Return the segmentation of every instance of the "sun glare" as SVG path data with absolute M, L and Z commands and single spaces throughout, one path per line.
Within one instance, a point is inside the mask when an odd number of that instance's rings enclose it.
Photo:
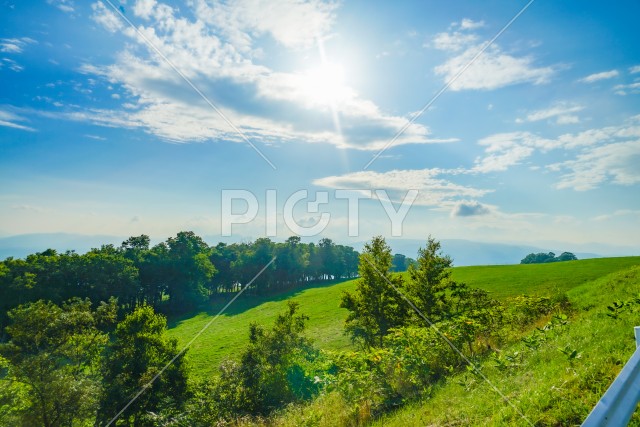
M 303 76 L 303 89 L 307 98 L 313 103 L 335 107 L 348 93 L 345 83 L 345 77 L 344 68 L 338 64 L 326 63 L 318 67 L 307 71 Z

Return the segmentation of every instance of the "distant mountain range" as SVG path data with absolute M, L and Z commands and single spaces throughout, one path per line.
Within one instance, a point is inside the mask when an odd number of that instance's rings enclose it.
M 601 244 L 575 245 L 558 242 L 545 242 L 539 246 L 502 243 L 479 242 L 460 239 L 442 239 L 441 243 L 443 252 L 451 256 L 456 266 L 483 265 L 516 264 L 529 253 L 547 252 L 553 252 L 557 255 L 564 251 L 573 252 L 579 259 L 609 256 L 640 255 L 640 250 L 634 248 L 613 246 Z M 99 247 L 104 244 L 120 245 L 127 237 L 123 236 L 101 235 L 85 235 L 65 233 L 39 233 L 37 234 L 26 234 L 0 238 L 0 260 L 8 257 L 23 258 L 30 254 L 43 251 L 49 248 L 62 252 L 69 250 L 74 250 L 79 253 L 83 253 L 95 247 Z M 416 257 L 418 248 L 425 245 L 425 240 L 411 239 L 387 239 L 394 253 L 400 253 L 412 258 Z M 364 242 L 346 243 L 359 251 L 363 249 Z M 210 244 L 216 244 L 218 240 L 211 236 L 205 236 L 205 240 Z M 598 253 L 590 252 L 585 248 L 596 248 Z
M 553 252 L 557 255 L 565 251 L 574 253 L 579 259 L 604 257 L 603 255 L 585 252 L 574 252 L 569 244 L 563 247 L 538 247 L 534 246 L 499 243 L 478 242 L 460 239 L 444 239 L 440 241 L 443 253 L 452 257 L 455 266 L 518 264 L 528 253 Z M 426 242 L 421 240 L 391 239 L 387 241 L 394 253 L 400 253 L 412 258 L 416 257 L 419 248 L 424 247 Z
M 10 256 L 17 258 L 23 258 L 30 254 L 43 251 L 50 248 L 62 252 L 69 250 L 74 250 L 78 253 L 83 253 L 105 244 L 113 244 L 118 246 L 128 237 L 123 237 L 108 235 L 86 235 L 66 233 L 39 233 L 35 234 L 28 234 L 18 235 L 0 238 L 0 260 Z

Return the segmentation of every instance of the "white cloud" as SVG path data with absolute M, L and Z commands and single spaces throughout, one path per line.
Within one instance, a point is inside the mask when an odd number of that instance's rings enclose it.
M 580 123 L 580 119 L 578 116 L 574 115 L 562 115 L 557 118 L 556 123 L 560 125 L 569 124 L 575 124 Z
M 504 171 L 511 167 L 520 163 L 524 159 L 530 156 L 534 151 L 532 147 L 516 146 L 497 154 L 492 154 L 476 160 L 476 165 L 471 169 L 475 172 L 486 173 L 491 172 Z
M 302 71 L 278 72 L 254 62 L 257 57 L 252 50 L 252 41 L 256 34 L 269 34 L 286 46 L 299 48 L 312 40 L 312 34 L 301 30 L 301 26 L 309 26 L 307 18 L 311 20 L 314 34 L 319 37 L 326 33 L 332 22 L 333 3 L 291 1 L 264 9 L 258 21 L 252 8 L 261 2 L 243 1 L 232 5 L 198 2 L 194 21 L 177 15 L 178 11 L 166 5 L 147 1 L 134 4 L 133 12 L 150 21 L 148 26 L 138 26 L 139 30 L 224 112 L 236 126 L 253 138 L 267 142 L 278 140 L 320 142 L 358 149 L 377 150 L 385 146 L 399 130 L 408 125 L 407 129 L 395 144 L 446 142 L 452 139 L 431 138 L 428 128 L 418 123 L 409 124 L 409 117 L 389 115 L 372 102 L 359 96 L 353 89 L 338 79 L 325 81 L 323 73 Z M 181 142 L 223 139 L 242 141 L 181 79 L 174 70 L 147 48 L 131 28 L 125 27 L 122 32 L 139 44 L 120 53 L 116 64 L 100 67 L 85 64 L 81 72 L 102 76 L 112 84 L 119 84 L 137 101 L 138 111 L 125 114 L 108 110 L 101 118 L 91 111 L 73 116 L 105 125 L 139 127 L 163 138 Z M 108 11 L 96 3 L 94 7 L 94 19 L 111 32 L 117 28 Z M 147 54 L 140 54 L 140 45 Z M 287 5 L 287 13 L 281 9 Z
M 629 216 L 634 217 L 638 217 L 640 220 L 640 210 L 623 209 L 617 210 L 610 214 L 600 215 L 592 219 L 598 221 L 603 221 L 612 219 L 612 218 Z
M 9 58 L 3 58 L 0 62 L 0 69 L 4 67 L 6 63 L 8 67 L 8 68 L 15 72 L 19 72 L 25 69 L 24 68 L 24 67 L 19 64 L 15 61 Z
M 148 19 L 151 17 L 153 10 L 157 4 L 157 0 L 137 0 L 133 7 L 134 14 L 139 17 L 144 19 Z
M 62 11 L 68 13 L 74 12 L 74 8 L 75 6 L 73 0 L 47 0 L 47 3 L 51 5 L 56 7 Z
M 640 81 L 635 83 L 618 85 L 614 86 L 613 90 L 614 90 L 616 94 L 624 96 L 628 94 L 636 94 L 640 93 Z
M 8 127 L 21 130 L 30 131 L 34 131 L 36 130 L 30 127 L 16 122 L 23 122 L 27 121 L 27 119 L 10 111 L 4 110 L 0 110 L 0 126 Z
M 557 185 L 558 189 L 572 188 L 578 191 L 583 191 L 593 189 L 606 182 L 610 181 L 616 184 L 629 185 L 640 183 L 640 140 L 634 140 L 593 147 L 589 148 L 578 155 L 575 159 L 549 166 L 553 170 L 569 170 L 566 174 L 562 175 L 560 181 Z
M 483 173 L 504 171 L 513 166 L 517 165 L 537 151 L 544 152 L 561 149 L 567 151 L 579 150 L 574 160 L 548 165 L 547 169 L 554 171 L 571 170 L 561 178 L 560 188 L 574 188 L 578 190 L 590 189 L 605 181 L 610 181 L 616 184 L 626 184 L 634 182 L 633 164 L 621 164 L 624 157 L 617 155 L 623 151 L 632 159 L 633 149 L 640 139 L 640 126 L 634 123 L 634 118 L 630 118 L 624 125 L 592 129 L 573 134 L 569 133 L 553 138 L 545 138 L 529 132 L 515 132 L 494 134 L 479 140 L 478 144 L 485 147 L 485 155 L 476 159 L 474 167 L 463 172 L 468 173 Z M 606 171 L 605 167 L 611 167 L 610 172 Z
M 226 3 L 217 1 L 209 2 L 202 0 L 198 0 L 196 4 L 198 16 L 206 23 L 214 25 L 224 31 L 229 38 L 235 42 L 248 43 L 253 37 L 267 34 L 286 47 L 293 48 L 302 48 L 312 46 L 329 32 L 334 20 L 334 11 L 338 5 L 334 2 L 289 0 L 275 2 L 268 0 L 242 0 Z
M 433 39 L 431 43 L 432 46 L 437 49 L 447 51 L 458 51 L 477 41 L 478 37 L 474 34 L 462 33 L 457 31 L 452 33 L 446 32 L 437 34 Z
M 614 69 L 614 70 L 596 73 L 589 75 L 581 79 L 579 79 L 580 82 L 587 83 L 592 83 L 597 81 L 609 79 L 617 77 L 620 73 L 618 71 Z
M 28 37 L 24 37 L 20 38 L 6 38 L 0 39 L 0 52 L 14 54 L 18 54 L 23 52 L 25 47 L 27 44 L 36 43 L 36 41 Z
M 629 67 L 629 73 L 631 74 L 635 74 L 640 73 L 640 65 L 634 65 L 636 66 Z
M 525 82 L 536 84 L 546 83 L 554 73 L 554 69 L 550 67 L 536 67 L 532 56 L 522 56 L 518 57 L 505 52 L 495 43 L 488 47 L 481 55 L 476 58 L 477 54 L 486 45 L 477 43 L 478 37 L 473 31 L 484 26 L 484 21 L 475 22 L 469 19 L 464 19 L 459 23 L 452 24 L 447 32 L 438 33 L 427 47 L 432 47 L 455 54 L 444 63 L 434 68 L 434 74 L 444 76 L 445 82 L 451 82 L 458 73 L 465 70 L 450 86 L 452 90 L 481 89 L 489 90 Z
M 350 173 L 339 176 L 330 176 L 314 180 L 313 185 L 337 189 L 355 190 L 385 189 L 393 201 L 402 201 L 408 190 L 419 190 L 419 195 L 414 204 L 429 206 L 447 206 L 461 198 L 475 198 L 483 196 L 493 190 L 481 189 L 460 185 L 438 177 L 438 175 L 447 172 L 437 169 L 423 169 L 419 170 L 395 170 L 384 172 L 365 171 Z
M 518 57 L 502 52 L 498 46 L 492 45 L 467 68 L 450 86 L 452 90 L 479 89 L 490 90 L 520 83 L 542 84 L 548 81 L 554 72 L 553 67 L 535 67 L 533 58 L 529 56 Z M 477 54 L 480 48 L 479 46 L 474 46 L 467 49 L 462 53 L 449 59 L 445 63 L 435 67 L 435 73 L 444 77 L 445 82 L 451 81 L 460 71 L 464 69 Z
M 466 18 L 465 18 L 459 23 L 459 27 L 464 30 L 471 30 L 481 28 L 485 26 L 485 25 L 484 21 L 474 21 L 470 19 Z
M 91 5 L 93 12 L 91 18 L 96 22 L 112 33 L 122 30 L 123 26 L 123 23 L 120 17 L 116 15 L 113 11 L 109 9 L 101 2 L 96 2 Z
M 551 107 L 544 109 L 531 112 L 525 118 L 515 120 L 519 123 L 528 122 L 534 122 L 544 120 L 551 118 L 557 117 L 557 123 L 560 124 L 576 123 L 580 120 L 576 121 L 574 120 L 578 118 L 569 114 L 583 110 L 585 108 L 580 105 L 563 102 L 564 103 L 558 103 Z

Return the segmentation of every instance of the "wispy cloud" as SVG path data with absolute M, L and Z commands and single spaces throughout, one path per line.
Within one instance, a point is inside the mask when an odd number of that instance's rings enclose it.
M 474 34 L 471 34 L 454 31 L 455 32 L 443 32 L 436 35 L 431 42 L 431 44 L 425 44 L 426 48 L 431 46 L 439 50 L 456 52 L 474 43 L 478 40 L 478 36 Z
M 571 113 L 575 113 L 583 110 L 585 106 L 566 102 L 560 102 L 548 108 L 534 111 L 528 114 L 523 118 L 516 119 L 516 123 L 533 122 L 554 118 L 556 118 L 556 124 L 571 124 L 579 122 L 579 118 Z
M 619 76 L 619 71 L 615 70 L 611 70 L 592 74 L 580 79 L 579 78 L 579 82 L 587 83 L 591 83 L 603 80 L 611 79 Z
M 6 38 L 0 39 L 0 52 L 7 53 L 18 54 L 23 52 L 25 48 L 28 44 L 36 43 L 36 41 L 28 37 L 24 37 L 20 38 Z
M 74 12 L 75 10 L 74 0 L 47 0 L 47 3 L 55 7 L 64 12 L 69 13 Z
M 547 170 L 564 173 L 558 182 L 557 188 L 571 188 L 578 191 L 590 190 L 608 182 L 620 185 L 630 185 L 640 182 L 640 127 L 634 117 L 622 125 L 591 129 L 573 134 L 569 133 L 553 138 L 545 138 L 529 132 L 518 132 L 495 134 L 479 140 L 479 144 L 485 146 L 485 155 L 478 158 L 474 167 L 466 172 L 471 173 L 482 173 L 502 171 L 519 164 L 537 151 L 545 153 L 554 150 L 565 150 L 568 154 L 575 153 L 574 157 L 568 160 L 547 165 Z
M 460 29 L 467 30 L 471 30 L 481 28 L 485 26 L 485 22 L 483 21 L 474 21 L 470 19 L 466 18 L 463 18 L 457 25 Z M 456 26 L 456 22 L 452 25 Z
M 640 82 L 635 82 L 637 83 L 623 84 L 614 86 L 613 90 L 614 90 L 615 94 L 623 96 L 630 94 L 639 94 L 640 92 Z
M 640 73 L 640 65 L 636 65 L 629 68 L 629 73 L 631 74 L 635 74 Z
M 401 201 L 409 189 L 418 190 L 419 194 L 415 203 L 420 205 L 436 207 L 453 204 L 457 199 L 475 198 L 482 197 L 493 190 L 482 189 L 456 184 L 439 176 L 448 172 L 438 169 L 418 169 L 416 170 L 394 170 L 386 172 L 363 171 L 337 176 L 330 176 L 314 180 L 312 184 L 329 188 L 351 190 L 357 191 L 365 189 L 386 189 L 393 201 Z
M 593 220 L 598 221 L 604 221 L 612 219 L 618 217 L 626 217 L 624 216 L 638 217 L 640 220 L 640 210 L 622 209 L 613 212 L 613 213 L 601 215 L 594 217 Z
M 530 56 L 517 56 L 504 52 L 495 42 L 480 56 L 469 67 L 450 87 L 454 90 L 490 90 L 520 83 L 527 83 L 540 84 L 548 82 L 555 71 L 552 67 L 539 67 L 534 64 L 534 58 Z M 484 22 L 474 22 L 464 18 L 460 23 L 453 24 L 448 31 L 437 34 L 429 45 L 438 49 L 447 51 L 453 54 L 446 62 L 435 67 L 434 73 L 444 77 L 445 82 L 449 81 L 474 58 L 482 48 L 482 44 L 476 43 L 480 36 L 470 31 L 484 26 Z
M 8 127 L 21 130 L 34 132 L 36 130 L 34 128 L 15 122 L 24 122 L 29 120 L 11 111 L 0 109 L 0 126 Z
M 576 159 L 550 165 L 550 169 L 556 171 L 569 171 L 564 174 L 556 186 L 560 189 L 571 188 L 580 191 L 591 190 L 608 181 L 621 185 L 630 185 L 640 183 L 640 140 L 629 141 L 610 144 L 602 146 L 591 147 L 578 155 Z

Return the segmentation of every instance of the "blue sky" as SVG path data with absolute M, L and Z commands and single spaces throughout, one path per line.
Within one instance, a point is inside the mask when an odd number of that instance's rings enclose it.
M 128 236 L 145 233 L 161 240 L 185 228 L 214 239 L 221 234 L 221 191 L 242 188 L 255 194 L 261 208 L 255 221 L 235 226 L 233 240 L 265 235 L 265 191 L 277 189 L 277 234 L 280 239 L 292 234 L 282 219 L 286 197 L 304 188 L 312 201 L 320 191 L 329 191 L 329 200 L 319 209 L 332 217 L 323 234 L 341 242 L 364 240 L 375 234 L 391 235 L 391 223 L 378 199 L 359 201 L 359 236 L 348 236 L 347 200 L 334 198 L 334 190 L 385 190 L 396 207 L 411 188 L 419 192 L 403 223 L 402 237 L 423 240 L 426 236 L 500 242 L 584 244 L 594 242 L 639 249 L 640 231 L 640 56 L 637 25 L 640 8 L 638 1 L 602 2 L 534 1 L 491 45 L 486 44 L 528 4 L 520 1 L 321 2 L 244 0 L 233 2 L 190 0 L 184 2 L 51 0 L 40 2 L 0 0 L 0 235 L 51 232 Z M 321 213 L 305 212 L 304 203 L 296 205 L 295 215 L 299 224 L 315 224 Z M 448 88 L 420 116 L 415 115 L 449 82 Z M 194 85 L 220 112 L 215 111 L 185 80 Z M 401 128 L 406 130 L 389 145 Z

